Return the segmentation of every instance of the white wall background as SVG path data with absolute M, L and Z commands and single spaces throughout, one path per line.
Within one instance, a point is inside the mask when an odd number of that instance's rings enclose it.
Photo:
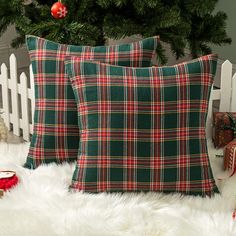
M 227 31 L 228 35 L 232 38 L 232 42 L 231 45 L 223 46 L 213 46 L 213 50 L 217 53 L 218 53 L 221 58 L 224 59 L 229 59 L 232 63 L 236 64 L 236 0 L 219 0 L 219 1 L 216 7 L 216 11 L 222 10 L 222 11 L 226 12 L 227 16 L 228 16 L 227 23 Z
M 2 63 L 6 63 L 7 67 L 9 64 L 9 58 L 10 54 L 14 53 L 15 54 L 17 58 L 19 71 L 23 71 L 29 64 L 29 59 L 27 51 L 25 47 L 20 48 L 16 50 L 11 47 L 11 42 L 16 36 L 16 32 L 14 26 L 10 26 L 0 39 L 0 66 Z

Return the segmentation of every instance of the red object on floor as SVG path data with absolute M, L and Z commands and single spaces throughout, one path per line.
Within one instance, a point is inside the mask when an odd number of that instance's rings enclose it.
M 236 209 L 235 209 L 232 215 L 233 220 L 236 220 Z
M 11 171 L 0 171 L 0 189 L 3 189 L 1 190 L 6 191 L 10 189 L 16 185 L 19 181 L 18 177 L 16 176 L 15 172 Z

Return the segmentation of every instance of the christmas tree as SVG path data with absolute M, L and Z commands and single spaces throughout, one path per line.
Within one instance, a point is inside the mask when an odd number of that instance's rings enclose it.
M 14 23 L 19 36 L 13 40 L 12 45 L 15 49 L 24 43 L 26 34 L 36 35 L 42 37 L 61 43 L 81 45 L 101 45 L 105 44 L 107 38 L 119 39 L 123 37 L 138 34 L 145 37 L 160 35 L 161 42 L 169 43 L 174 54 L 178 58 L 184 55 L 184 48 L 188 47 L 193 57 L 205 54 L 211 53 L 210 45 L 214 44 L 219 45 L 231 43 L 231 39 L 227 35 L 226 30 L 226 21 L 227 17 L 225 13 L 221 11 L 215 13 L 213 12 L 218 0 L 134 0 L 130 1 L 126 0 L 62 0 L 62 3 L 68 6 L 68 15 L 63 19 L 54 19 L 51 15 L 50 10 L 55 1 L 49 0 L 9 0 L 0 2 L 0 37 L 9 25 Z M 158 49 L 158 58 L 162 64 L 167 61 L 164 50 L 160 42 Z

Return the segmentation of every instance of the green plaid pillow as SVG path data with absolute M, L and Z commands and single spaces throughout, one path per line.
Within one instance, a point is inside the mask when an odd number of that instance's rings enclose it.
M 150 66 L 153 55 L 155 52 L 158 40 L 158 36 L 145 39 L 141 41 L 128 44 L 109 46 L 92 47 L 88 46 L 77 46 L 60 44 L 33 36 L 27 36 L 26 42 L 31 60 L 33 69 L 35 84 L 35 98 L 36 100 L 34 118 L 34 131 L 31 142 L 30 148 L 25 167 L 31 168 L 35 168 L 43 163 L 55 162 L 59 164 L 65 161 L 73 161 L 77 159 L 77 155 L 79 143 L 76 104 L 74 96 L 69 79 L 65 74 L 64 63 L 64 59 L 66 55 L 76 55 L 83 59 L 100 61 L 117 65 L 143 67 Z
M 77 103 L 80 132 L 80 149 L 76 169 L 73 176 L 72 189 L 94 192 L 135 191 L 147 191 L 176 192 L 195 195 L 209 196 L 218 191 L 214 181 L 209 163 L 205 132 L 205 123 L 208 107 L 208 101 L 218 58 L 214 55 L 208 55 L 195 60 L 168 67 L 133 68 L 114 66 L 101 63 L 82 61 L 75 57 L 69 58 L 65 62 L 67 71 L 71 80 Z

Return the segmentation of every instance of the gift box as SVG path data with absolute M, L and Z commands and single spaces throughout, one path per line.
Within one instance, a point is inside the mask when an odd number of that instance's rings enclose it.
M 223 147 L 233 140 L 236 136 L 236 112 L 214 112 L 213 115 L 213 140 L 215 148 L 219 148 Z
M 236 139 L 235 139 L 229 143 L 225 146 L 224 153 L 224 169 L 230 171 L 230 177 L 235 174 L 236 168 Z

